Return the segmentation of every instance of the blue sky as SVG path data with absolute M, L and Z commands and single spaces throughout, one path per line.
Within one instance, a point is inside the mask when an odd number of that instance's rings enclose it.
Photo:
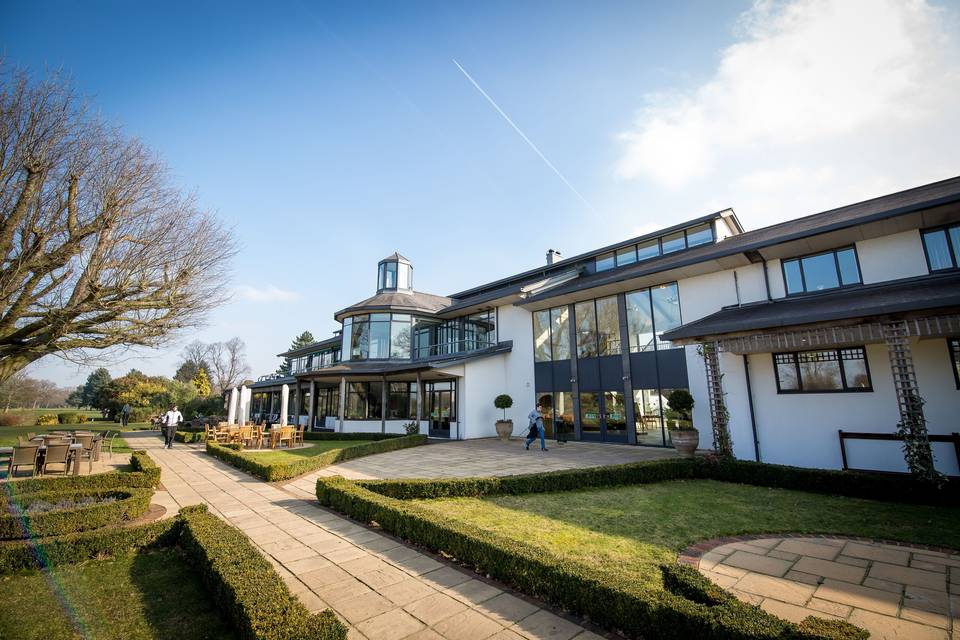
M 132 366 L 172 376 L 182 342 L 243 337 L 255 376 L 277 367 L 275 355 L 303 328 L 321 338 L 334 329 L 333 312 L 373 293 L 377 260 L 397 249 L 414 262 L 415 288 L 444 295 L 538 265 L 550 246 L 569 255 L 731 205 L 749 228 L 960 173 L 957 158 L 957 4 L 802 0 L 783 3 L 502 2 L 372 3 L 55 2 L 6 4 L 0 34 L 4 61 L 36 71 L 62 68 L 107 118 L 148 143 L 168 162 L 176 182 L 236 227 L 243 248 L 234 265 L 234 301 L 213 315 L 208 329 L 159 351 L 137 353 L 108 367 L 116 376 Z M 589 203 L 582 202 L 500 116 L 453 63 L 456 58 Z M 87 374 L 75 366 L 51 359 L 34 367 L 32 374 L 75 385 Z M 865 33 L 860 19 L 868 9 L 876 25 Z

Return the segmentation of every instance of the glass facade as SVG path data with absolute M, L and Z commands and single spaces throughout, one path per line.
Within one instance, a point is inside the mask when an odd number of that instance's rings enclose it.
M 597 331 L 597 325 L 595 305 L 593 300 L 576 303 L 575 308 L 575 314 L 577 333 L 577 357 L 580 359 L 598 356 Z
M 661 334 L 682 325 L 678 283 L 670 283 L 629 293 L 625 295 L 627 320 L 627 327 L 629 334 L 629 348 L 632 353 L 649 351 L 653 351 L 655 343 L 657 349 L 673 348 L 670 343 L 661 339 Z
M 496 309 L 477 312 L 460 318 L 445 320 L 416 317 L 412 329 L 413 351 L 413 359 L 422 359 L 434 356 L 453 354 L 481 349 L 496 345 L 497 341 L 496 322 Z
M 955 226 L 925 231 L 922 233 L 924 248 L 930 272 L 956 269 L 960 264 L 960 224 Z
M 861 278 L 855 250 L 852 246 L 841 249 L 782 261 L 786 293 L 791 295 L 832 289 L 861 284 Z
M 637 244 L 599 255 L 594 260 L 594 270 L 598 272 L 624 266 L 674 252 L 713 242 L 715 238 L 712 223 L 708 222 L 675 232 Z
M 354 316 L 343 319 L 342 348 L 344 353 L 348 354 L 348 360 L 403 359 L 410 359 L 411 355 L 410 335 L 411 331 L 411 316 L 406 314 L 375 313 Z
M 569 315 L 569 310 L 567 306 L 563 306 L 533 312 L 534 340 L 534 358 L 536 362 L 543 362 L 557 360 L 566 360 L 570 358 Z

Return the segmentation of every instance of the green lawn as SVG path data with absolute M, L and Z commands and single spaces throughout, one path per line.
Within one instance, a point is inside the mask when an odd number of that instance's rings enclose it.
M 316 456 L 337 449 L 343 449 L 372 442 L 372 440 L 332 441 L 306 441 L 306 448 L 291 449 L 293 450 L 281 449 L 245 450 L 239 453 L 262 464 L 282 464 L 296 461 L 302 458 Z
M 541 494 L 424 500 L 414 502 L 450 519 L 474 524 L 540 547 L 575 561 L 590 564 L 626 576 L 639 584 L 659 588 L 662 579 L 656 565 L 674 560 L 678 552 L 694 542 L 726 535 L 785 532 L 830 533 L 899 540 L 960 549 L 960 509 L 896 504 L 704 480 L 667 482 L 615 488 Z
M 12 427 L 0 427 L 0 446 L 11 446 L 17 444 L 19 435 L 25 437 L 30 433 L 41 434 L 56 430 L 88 430 L 96 433 L 116 428 L 111 426 L 103 426 L 110 423 L 87 423 L 78 425 L 59 425 Z M 133 451 L 122 437 L 118 437 L 114 440 L 113 453 L 129 453 Z
M 167 639 L 228 639 L 234 637 L 232 630 L 215 609 L 197 574 L 176 549 L 167 549 L 148 553 L 143 552 L 110 559 L 56 567 L 49 575 L 36 572 L 0 576 L 3 605 L 0 609 L 0 638 L 27 640 L 61 640 L 87 638 L 102 640 Z

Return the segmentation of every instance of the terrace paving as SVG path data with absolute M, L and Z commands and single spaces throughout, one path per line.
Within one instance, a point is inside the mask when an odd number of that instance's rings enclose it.
M 353 479 L 438 478 L 489 476 L 501 476 L 603 466 L 678 457 L 674 449 L 637 446 L 623 446 L 596 443 L 572 442 L 561 445 L 548 441 L 548 452 L 540 452 L 536 443 L 529 451 L 524 449 L 524 440 L 515 438 L 505 443 L 494 439 L 441 442 L 357 459 L 333 465 L 299 478 L 283 487 L 299 495 L 313 494 L 317 477 L 340 476 Z
M 914 547 L 828 537 L 786 538 L 771 536 L 718 545 L 708 550 L 694 562 L 703 574 L 744 601 L 758 606 L 776 616 L 798 622 L 811 615 L 829 619 L 842 619 L 871 632 L 871 639 L 960 640 L 960 555 Z
M 170 513 L 184 506 L 203 503 L 215 514 L 243 531 L 266 557 L 309 610 L 316 611 L 331 607 L 350 628 L 349 640 L 399 640 L 410 637 L 419 640 L 519 640 L 594 640 L 599 637 L 579 624 L 543 608 L 505 588 L 320 507 L 314 497 L 259 480 L 204 454 L 202 447 L 179 444 L 167 451 L 155 433 L 127 434 L 132 447 L 145 449 L 160 467 L 163 490 L 157 494 Z

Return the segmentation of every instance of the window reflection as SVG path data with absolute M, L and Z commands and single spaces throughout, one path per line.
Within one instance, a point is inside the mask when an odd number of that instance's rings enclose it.
M 594 302 L 590 301 L 577 303 L 575 306 L 575 315 L 577 331 L 577 342 L 578 358 L 597 357 L 598 353 L 596 316 Z

